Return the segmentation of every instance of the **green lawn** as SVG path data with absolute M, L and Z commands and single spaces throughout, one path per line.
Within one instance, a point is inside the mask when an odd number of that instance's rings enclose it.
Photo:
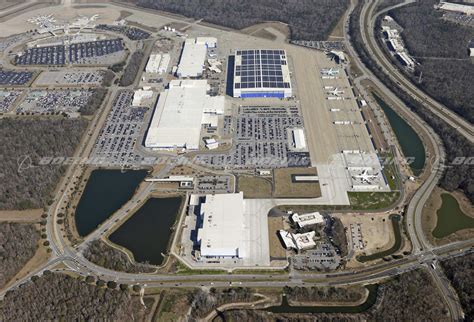
M 347 192 L 350 200 L 351 208 L 355 210 L 376 210 L 388 208 L 394 204 L 398 199 L 400 195 L 400 191 L 392 191 L 388 192 Z

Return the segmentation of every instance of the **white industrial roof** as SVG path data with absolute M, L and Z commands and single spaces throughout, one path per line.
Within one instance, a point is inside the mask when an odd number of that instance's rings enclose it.
M 182 53 L 177 71 L 177 75 L 180 77 L 197 77 L 201 75 L 203 71 L 207 52 L 207 48 L 206 43 L 202 42 L 197 43 L 195 38 L 189 38 L 191 39 L 186 39 Z
M 474 7 L 471 5 L 466 4 L 465 6 L 464 4 L 452 3 L 444 1 L 440 2 L 439 8 L 449 11 L 454 11 L 461 12 L 467 15 L 474 15 Z
M 291 218 L 294 222 L 298 224 L 299 227 L 304 227 L 310 225 L 322 223 L 324 222 L 324 217 L 318 212 L 313 212 L 315 213 L 310 213 L 299 215 L 301 214 L 293 214 Z
M 207 195 L 205 202 L 201 204 L 201 213 L 203 217 L 203 226 L 198 232 L 198 239 L 201 245 L 201 256 L 212 257 L 237 257 L 242 258 L 249 255 L 248 244 L 245 240 L 246 232 L 244 216 L 244 206 L 243 193 L 228 194 Z
M 208 85 L 206 80 L 172 80 L 169 85 L 169 89 L 165 90 L 160 96 L 145 140 L 145 146 L 151 148 L 174 148 L 199 149 L 201 126 L 205 119 L 204 114 L 214 112 L 224 109 L 218 105 L 225 102 L 218 97 L 211 97 L 207 95 Z M 214 110 L 208 107 L 216 108 Z
M 279 234 L 283 241 L 287 249 L 291 248 L 301 250 L 312 248 L 317 245 L 314 241 L 315 232 L 313 231 L 305 233 L 299 234 L 294 234 L 290 232 L 283 230 L 279 230 Z
M 147 99 L 152 98 L 153 94 L 153 91 L 149 90 L 145 90 L 139 89 L 134 92 L 133 100 L 132 102 L 132 106 L 141 106 L 142 101 L 145 99 Z
M 306 149 L 307 145 L 306 146 L 306 141 L 303 129 L 301 128 L 296 128 L 292 130 L 294 144 L 296 149 Z

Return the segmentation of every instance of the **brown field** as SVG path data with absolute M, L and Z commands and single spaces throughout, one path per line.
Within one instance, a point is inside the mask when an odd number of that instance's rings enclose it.
M 272 183 L 271 179 L 254 176 L 239 176 L 237 180 L 237 191 L 243 191 L 244 195 L 244 198 L 268 198 L 272 197 Z
M 8 210 L 0 211 L 0 221 L 17 222 L 37 222 L 41 221 L 41 216 L 43 213 L 43 209 L 39 209 L 17 210 Z
M 386 213 L 375 214 L 353 213 L 341 213 L 333 215 L 340 219 L 347 231 L 348 242 L 351 243 L 350 232 L 350 225 L 361 223 L 361 228 L 362 238 L 365 246 L 363 250 L 355 250 L 356 255 L 363 254 L 370 254 L 379 252 L 389 248 L 394 244 L 394 233 L 392 228 L 392 224 Z
M 284 217 L 268 217 L 269 244 L 270 246 L 270 257 L 272 261 L 274 259 L 278 260 L 282 260 L 286 259 L 286 251 L 282 245 L 280 240 L 277 234 L 277 230 L 284 229 Z
M 240 30 L 242 33 L 269 40 L 276 40 L 279 38 L 284 41 L 288 39 L 289 35 L 289 29 L 287 25 L 283 23 L 279 22 L 266 22 L 264 23 L 256 24 Z
M 321 192 L 319 183 L 315 182 L 307 183 L 296 183 L 292 182 L 292 174 L 305 175 L 317 175 L 316 168 L 283 168 L 281 169 L 274 169 L 274 180 L 275 184 L 274 193 L 274 197 L 279 198 L 315 198 L 321 196 Z

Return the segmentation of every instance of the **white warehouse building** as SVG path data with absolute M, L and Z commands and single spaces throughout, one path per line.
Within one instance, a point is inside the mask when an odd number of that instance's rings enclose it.
M 228 194 L 206 195 L 206 200 L 201 205 L 202 227 L 198 231 L 198 242 L 200 245 L 200 253 L 201 257 L 223 258 L 244 258 L 248 256 L 250 252 L 248 248 L 249 244 L 246 239 L 248 229 L 245 226 L 243 193 Z
M 295 128 L 291 130 L 291 134 L 293 147 L 297 150 L 306 150 L 307 146 L 306 140 L 303 128 Z
M 166 72 L 168 68 L 170 61 L 170 55 L 168 54 L 151 54 L 149 59 L 145 68 L 145 72 L 148 73 L 157 73 L 161 74 Z
M 217 122 L 214 118 L 209 116 L 223 114 L 224 110 L 225 98 L 221 96 L 212 97 L 207 94 L 209 87 L 207 80 L 172 80 L 169 85 L 169 88 L 162 92 L 156 105 L 153 116 L 145 141 L 145 148 L 166 149 L 183 148 L 189 150 L 197 150 L 199 147 L 201 131 L 203 124 L 212 125 L 218 124 L 208 124 L 205 122 Z
M 207 53 L 207 48 L 213 48 L 217 46 L 217 39 L 212 37 L 199 37 L 197 38 L 189 38 L 185 40 L 184 46 L 179 63 L 177 71 L 177 76 L 181 78 L 193 78 L 200 77 L 204 70 Z

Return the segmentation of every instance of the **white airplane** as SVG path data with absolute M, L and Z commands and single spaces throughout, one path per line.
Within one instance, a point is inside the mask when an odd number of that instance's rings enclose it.
M 326 67 L 326 69 L 322 69 L 321 72 L 322 75 L 333 76 L 335 76 L 339 74 L 339 69 L 331 68 L 327 69 Z
M 363 170 L 361 174 L 352 176 L 353 179 L 358 179 L 365 183 L 370 184 L 373 182 L 371 181 L 375 179 L 378 177 L 378 173 L 376 173 L 372 175 L 368 174 L 368 170 Z
M 338 97 L 345 92 L 342 90 L 340 90 L 336 87 L 335 89 L 331 90 L 330 89 L 327 93 L 334 96 Z

